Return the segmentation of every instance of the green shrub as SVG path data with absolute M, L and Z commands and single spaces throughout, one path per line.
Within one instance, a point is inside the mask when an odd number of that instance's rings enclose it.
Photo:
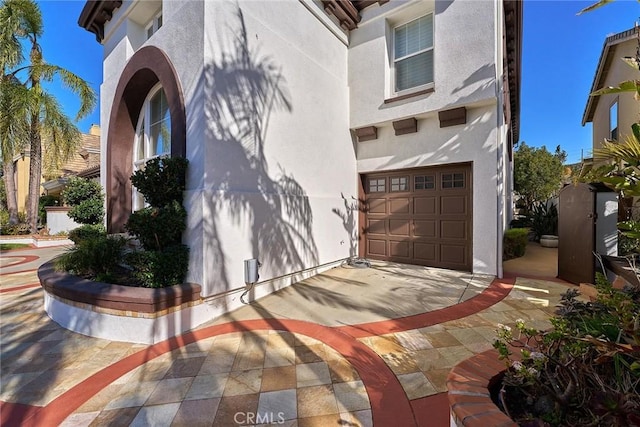
M 10 225 L 6 224 L 0 226 L 0 235 L 26 235 L 30 234 L 30 225 L 23 222 L 19 223 L 14 225 Z
M 68 238 L 77 244 L 84 240 L 89 239 L 97 238 L 102 236 L 106 236 L 106 231 L 102 225 L 94 225 L 86 224 L 72 230 L 68 234 Z
M 39 200 L 39 209 L 38 213 L 40 224 L 46 224 L 47 220 L 45 207 L 50 206 L 56 206 L 60 205 L 60 197 L 55 195 L 42 195 Z
M 164 287 L 182 283 L 188 271 L 189 253 L 189 248 L 184 245 L 176 245 L 168 247 L 163 251 L 151 251 L 147 250 L 131 253 L 127 255 L 127 261 L 134 270 L 133 273 L 134 277 L 141 282 L 143 286 L 153 288 Z
M 123 252 L 128 240 L 121 236 L 115 236 L 99 235 L 94 237 L 82 240 L 56 260 L 56 268 L 61 271 L 67 271 L 73 274 L 93 278 L 98 281 L 111 281 L 114 273 L 123 259 Z
M 518 425 L 537 426 L 640 426 L 640 328 L 638 324 L 640 309 L 640 289 L 630 287 L 620 290 L 614 289 L 599 272 L 595 277 L 598 293 L 596 301 L 587 303 L 577 299 L 579 292 L 572 288 L 563 294 L 550 330 L 542 331 L 528 327 L 522 319 L 516 320 L 514 329 L 500 324 L 494 345 L 507 367 L 499 392 L 501 405 Z M 518 358 L 512 357 L 514 351 L 518 351 Z
M 65 204 L 71 207 L 68 216 L 76 222 L 80 224 L 97 224 L 102 223 L 104 215 L 104 211 L 102 190 L 100 184 L 94 180 L 77 177 L 71 177 L 63 191 L 62 196 Z
M 169 246 L 181 244 L 182 233 L 186 227 L 186 211 L 182 205 L 176 201 L 175 201 L 163 207 L 148 207 L 132 213 L 125 227 L 128 231 L 139 239 L 145 250 L 162 250 Z
M 525 254 L 526 246 L 528 241 L 529 229 L 525 228 L 513 228 L 508 230 L 504 233 L 503 248 L 503 260 L 507 260 L 520 257 Z
M 539 241 L 542 235 L 557 235 L 558 225 L 558 213 L 556 205 L 548 202 L 543 202 L 541 203 L 537 203 L 533 208 L 529 216 L 531 224 L 531 228 L 534 234 L 535 241 Z
M 183 199 L 183 193 L 185 189 L 186 173 L 188 163 L 187 159 L 180 157 L 168 157 L 162 156 L 147 161 L 144 168 L 135 172 L 131 178 L 132 183 L 143 196 L 146 202 L 153 207 L 161 207 L 177 201 L 181 204 Z
M 8 210 L 4 209 L 0 209 L 0 227 L 2 227 L 9 223 L 9 214 Z

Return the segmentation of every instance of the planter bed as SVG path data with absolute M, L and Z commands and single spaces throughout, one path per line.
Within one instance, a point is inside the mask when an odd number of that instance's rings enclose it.
M 118 285 L 92 281 L 63 272 L 55 271 L 54 262 L 50 261 L 42 265 L 38 270 L 38 276 L 44 292 L 44 307 L 49 317 L 61 326 L 73 331 L 94 337 L 112 340 L 149 344 L 156 343 L 190 330 L 211 319 L 211 313 L 201 297 L 201 285 L 192 283 L 186 283 L 164 288 L 148 288 Z
M 448 395 L 451 409 L 452 426 L 465 427 L 517 427 L 516 423 L 512 420 L 496 406 L 491 397 L 491 388 L 501 380 L 506 369 L 505 362 L 498 359 L 499 353 L 495 350 L 488 350 L 463 361 L 454 367 L 448 375 L 447 380 Z
M 153 313 L 179 306 L 185 303 L 199 301 L 201 289 L 200 285 L 189 283 L 163 288 L 148 288 L 128 286 L 98 282 L 85 279 L 67 273 L 55 271 L 53 262 L 49 262 L 42 265 L 37 272 L 42 287 L 50 294 L 64 299 L 109 309 L 147 313 Z

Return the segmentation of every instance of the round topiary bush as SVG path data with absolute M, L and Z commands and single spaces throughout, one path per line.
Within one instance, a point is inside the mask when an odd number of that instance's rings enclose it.
M 102 189 L 99 183 L 93 180 L 77 177 L 71 177 L 62 193 L 65 204 L 71 207 L 68 216 L 76 222 L 82 224 L 89 224 L 93 225 L 102 223 L 104 215 L 104 209 Z

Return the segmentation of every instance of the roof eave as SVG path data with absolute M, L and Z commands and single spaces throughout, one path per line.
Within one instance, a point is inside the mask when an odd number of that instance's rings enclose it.
M 623 43 L 638 36 L 637 35 L 640 31 L 638 26 L 630 29 L 610 36 L 605 39 L 600 57 L 599 58 L 598 63 L 585 108 L 582 120 L 582 126 L 586 125 L 586 123 L 592 122 L 599 96 L 593 96 L 590 94 L 600 89 L 603 84 L 603 80 L 606 74 L 605 65 L 611 60 L 610 56 L 612 53 L 612 47 L 618 44 Z

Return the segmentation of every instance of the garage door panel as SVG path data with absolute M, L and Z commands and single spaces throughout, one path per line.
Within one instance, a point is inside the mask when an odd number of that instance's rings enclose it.
M 410 225 L 409 221 L 405 219 L 401 219 L 395 220 L 391 219 L 389 222 L 389 234 L 393 236 L 403 236 L 410 237 Z
M 414 231 L 413 235 L 416 237 L 433 238 L 437 237 L 437 220 L 414 220 Z
M 369 198 L 368 201 L 368 212 L 371 214 L 386 214 L 386 198 Z
M 410 245 L 408 241 L 389 241 L 389 253 L 391 257 L 396 258 L 410 258 Z
M 437 213 L 437 197 L 414 197 L 414 214 L 420 215 L 421 214 L 431 215 Z
M 421 261 L 432 262 L 437 262 L 437 245 L 433 243 L 423 243 L 415 242 L 414 245 L 414 258 Z
M 441 232 L 441 238 L 446 239 L 459 239 L 463 240 L 467 238 L 466 227 L 466 221 L 462 220 L 455 221 L 444 221 L 444 220 L 440 222 Z
M 387 257 L 387 252 L 386 250 L 387 244 L 386 240 L 382 240 L 368 239 L 368 255 L 380 256 Z
M 465 270 L 472 270 L 472 173 L 470 164 L 462 165 L 458 164 L 419 168 L 399 171 L 379 172 L 363 177 L 365 196 L 369 208 L 364 216 L 364 234 L 365 240 L 363 255 L 376 259 L 410 263 L 429 266 Z M 401 189 L 399 184 L 393 189 L 389 183 L 402 175 L 408 177 Z M 369 184 L 373 180 L 376 185 Z
M 440 261 L 443 263 L 452 264 L 465 265 L 467 261 L 466 256 L 466 249 L 464 245 L 457 245 L 442 244 L 440 247 L 440 255 L 441 253 Z
M 409 214 L 410 212 L 409 207 L 410 203 L 409 202 L 409 198 L 396 198 L 389 200 L 389 212 L 393 214 Z
M 386 225 L 386 220 L 382 219 L 372 219 L 370 218 L 367 223 L 367 232 L 370 234 L 387 234 Z
M 441 208 L 440 212 L 442 215 L 459 214 L 463 215 L 467 213 L 466 195 L 453 195 L 451 196 L 445 196 L 441 197 Z

